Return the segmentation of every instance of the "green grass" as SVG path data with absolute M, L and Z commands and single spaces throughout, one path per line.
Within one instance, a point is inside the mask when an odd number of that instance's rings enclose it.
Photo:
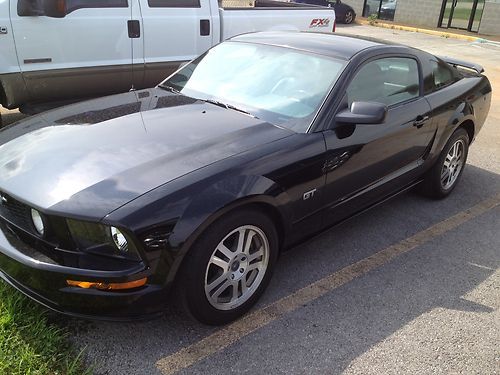
M 81 356 L 71 346 L 67 338 L 68 334 L 67 329 L 50 322 L 48 312 L 40 306 L 29 300 L 11 287 L 0 281 L 0 375 L 76 375 L 91 374 L 90 370 L 84 368 Z

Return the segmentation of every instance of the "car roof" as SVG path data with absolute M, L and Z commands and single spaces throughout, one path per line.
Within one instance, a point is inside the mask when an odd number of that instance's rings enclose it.
M 294 31 L 269 31 L 265 32 L 260 32 L 244 34 L 231 38 L 232 41 L 263 44 L 283 47 L 296 49 L 346 60 L 350 60 L 357 53 L 365 49 L 379 47 L 387 47 L 395 44 L 373 38 L 362 37 L 358 36 L 349 36 L 335 33 L 300 32 Z

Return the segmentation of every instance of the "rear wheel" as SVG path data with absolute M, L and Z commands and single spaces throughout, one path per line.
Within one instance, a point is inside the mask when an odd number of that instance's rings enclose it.
M 468 154 L 469 142 L 469 137 L 467 131 L 462 128 L 458 128 L 453 134 L 448 141 L 436 163 L 428 173 L 422 184 L 422 192 L 427 196 L 438 199 L 443 198 L 450 194 L 457 184 L 462 174 L 465 167 Z
M 239 317 L 248 311 L 258 299 L 268 285 L 278 254 L 278 237 L 273 223 L 268 216 L 254 210 L 243 210 L 228 214 L 220 219 L 208 228 L 197 241 L 188 254 L 177 285 L 184 309 L 197 320 L 203 323 L 217 325 L 227 323 Z
M 354 20 L 354 13 L 350 10 L 346 12 L 344 20 L 345 24 L 351 24 Z

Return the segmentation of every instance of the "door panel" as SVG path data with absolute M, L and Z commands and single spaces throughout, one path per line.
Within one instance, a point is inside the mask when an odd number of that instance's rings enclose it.
M 32 101 L 46 101 L 98 95 L 129 90 L 132 84 L 131 66 L 132 58 L 132 45 L 128 36 L 127 23 L 131 18 L 130 1 L 112 1 L 114 5 L 120 2 L 120 6 L 109 7 L 106 0 L 94 3 L 93 8 L 78 8 L 73 10 L 63 18 L 53 18 L 45 16 L 23 17 L 17 14 L 17 1 L 11 1 L 10 13 L 20 67 L 28 87 Z M 73 0 L 66 0 L 67 8 L 72 9 Z
M 153 86 L 159 83 L 176 69 L 182 62 L 191 60 L 209 49 L 213 43 L 213 27 L 209 1 L 197 0 L 140 0 L 144 32 L 144 52 L 146 68 L 146 86 Z M 169 61 L 175 63 L 165 63 Z
M 430 106 L 423 97 L 413 102 L 389 110 L 386 120 L 383 124 L 365 125 L 348 125 L 324 133 L 328 152 L 327 161 L 335 161 L 327 172 L 326 203 L 330 208 L 327 214 L 327 222 L 335 222 L 343 219 L 384 194 L 388 194 L 410 182 L 415 176 L 433 134 L 434 128 L 432 121 L 428 121 L 423 127 L 417 128 L 413 125 L 417 113 L 426 114 L 430 113 Z
M 389 106 L 385 121 L 380 124 L 366 124 L 360 125 L 335 123 L 333 129 L 324 133 L 328 153 L 325 168 L 326 178 L 327 216 L 326 221 L 330 223 L 338 221 L 411 182 L 416 176 L 434 133 L 435 126 L 430 116 L 431 108 L 426 99 L 420 96 L 420 82 L 418 64 L 414 58 L 406 57 L 388 57 L 373 60 L 363 65 L 357 72 L 347 87 L 344 102 L 339 109 L 351 108 L 352 102 L 378 102 Z

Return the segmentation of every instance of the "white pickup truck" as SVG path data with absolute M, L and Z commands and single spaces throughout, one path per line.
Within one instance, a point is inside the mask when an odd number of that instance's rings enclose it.
M 29 112 L 29 108 L 40 103 L 74 100 L 126 91 L 133 87 L 141 88 L 154 86 L 185 62 L 201 54 L 217 43 L 234 35 L 253 31 L 270 30 L 305 30 L 331 32 L 335 30 L 335 14 L 333 9 L 269 0 L 0 0 L 0 104 L 7 108 L 19 107 Z

